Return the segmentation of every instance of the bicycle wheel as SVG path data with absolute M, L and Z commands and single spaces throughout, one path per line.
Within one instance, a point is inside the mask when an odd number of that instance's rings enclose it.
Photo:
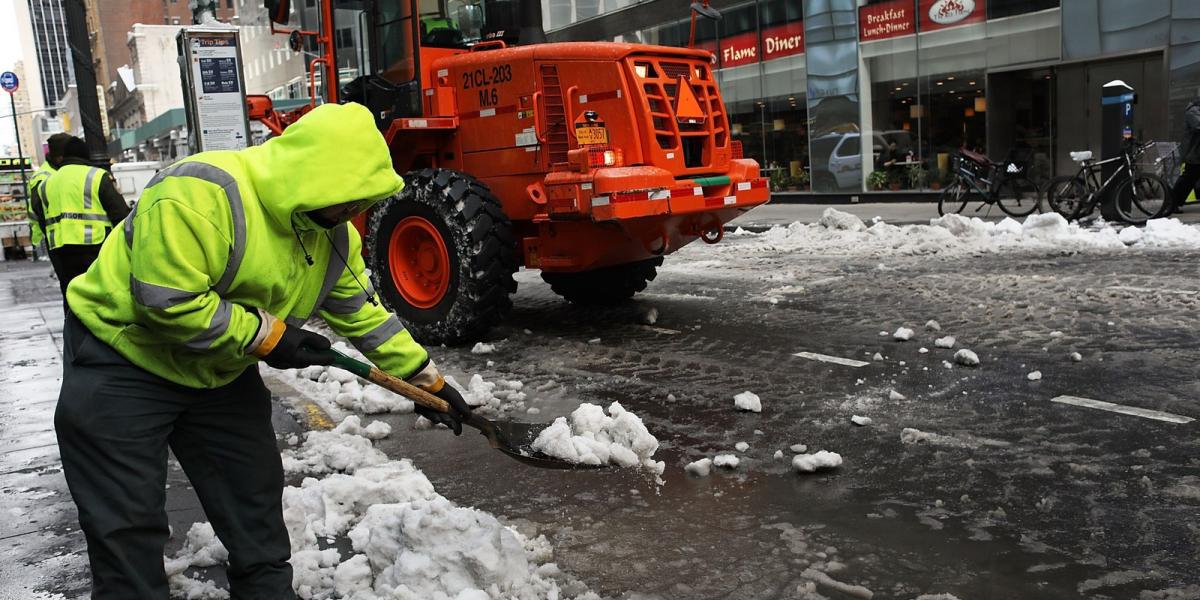
M 1078 218 L 1088 198 L 1087 186 L 1081 178 L 1074 176 L 1060 176 L 1050 181 L 1045 192 L 1048 206 L 1053 210 L 1068 220 L 1073 220 Z
M 1029 180 L 1024 178 L 1015 179 L 1009 178 L 1000 184 L 997 194 L 997 202 L 1002 211 L 1013 217 L 1023 217 L 1031 214 L 1039 209 L 1041 201 L 1041 194 L 1039 188 Z
M 1115 205 L 1117 214 L 1124 221 L 1131 224 L 1141 224 L 1151 219 L 1163 216 L 1172 209 L 1170 186 L 1164 179 L 1156 175 L 1145 173 L 1140 173 L 1117 188 Z
M 956 179 L 955 181 L 942 190 L 939 196 L 938 211 L 940 216 L 944 216 L 948 214 L 960 214 L 965 208 L 972 195 L 970 188 L 960 180 Z

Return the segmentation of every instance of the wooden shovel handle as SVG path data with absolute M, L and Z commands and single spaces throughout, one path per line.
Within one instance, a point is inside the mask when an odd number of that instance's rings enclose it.
M 336 350 L 331 349 L 327 351 L 332 359 L 334 365 L 345 369 L 358 376 L 404 397 L 423 407 L 443 413 L 450 413 L 450 407 L 446 401 L 428 392 L 401 379 L 388 374 L 373 366 L 354 359 Z

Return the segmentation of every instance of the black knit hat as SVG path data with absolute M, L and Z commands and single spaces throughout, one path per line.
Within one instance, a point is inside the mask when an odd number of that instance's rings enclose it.
M 86 160 L 89 158 L 89 151 L 87 145 L 83 139 L 71 135 L 64 145 L 62 155 L 65 158 L 71 157 Z

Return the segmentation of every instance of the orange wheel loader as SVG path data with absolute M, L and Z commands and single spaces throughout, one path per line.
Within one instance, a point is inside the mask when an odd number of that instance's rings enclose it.
M 520 266 L 538 270 L 554 292 L 577 304 L 610 304 L 628 300 L 653 280 L 664 256 L 699 238 L 711 244 L 721 241 L 724 224 L 770 197 L 756 161 L 742 158 L 740 143 L 733 140 L 708 51 L 636 44 L 598 42 L 544 43 L 539 0 L 322 0 L 294 15 L 288 0 L 265 0 L 273 33 L 288 34 L 291 49 L 311 55 L 308 78 L 311 103 L 288 113 L 275 112 L 268 96 L 248 96 L 250 115 L 277 134 L 318 102 L 358 102 L 370 108 L 392 152 L 395 169 L 405 177 L 406 189 L 358 220 L 374 288 L 422 344 L 459 344 L 477 340 L 507 315 L 516 286 L 513 276 Z M 713 11 L 697 2 L 693 9 L 704 16 Z M 314 27 L 282 28 L 294 20 Z

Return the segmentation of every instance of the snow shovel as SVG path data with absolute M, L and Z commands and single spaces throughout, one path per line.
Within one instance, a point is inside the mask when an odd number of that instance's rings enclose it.
M 493 422 L 473 412 L 463 423 L 477 430 L 487 438 L 491 447 L 527 465 L 549 469 L 593 469 L 601 466 L 578 464 L 552 457 L 532 449 L 531 444 L 547 425 L 509 422 Z M 443 413 L 449 412 L 449 406 L 446 401 L 401 379 L 392 376 L 371 365 L 352 358 L 334 349 L 325 351 L 336 366 L 351 372 L 359 377 L 404 397 L 423 407 Z

